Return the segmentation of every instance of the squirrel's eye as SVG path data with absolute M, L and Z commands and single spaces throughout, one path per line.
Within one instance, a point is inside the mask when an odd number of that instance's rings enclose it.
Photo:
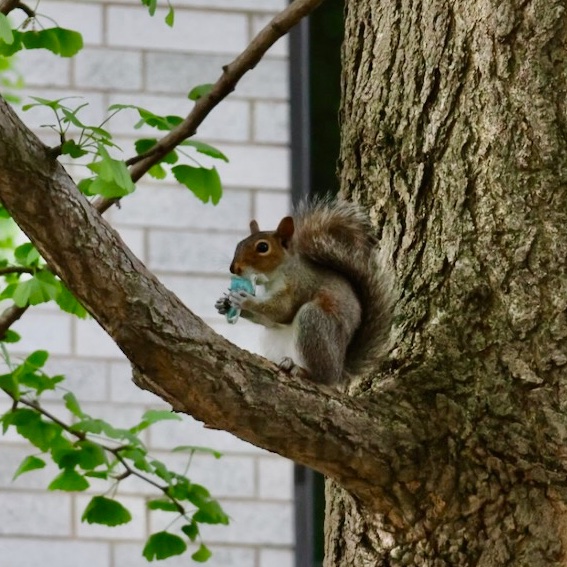
M 256 244 L 256 251 L 259 253 L 264 253 L 268 252 L 269 248 L 269 244 L 268 243 L 264 241 L 261 241 Z

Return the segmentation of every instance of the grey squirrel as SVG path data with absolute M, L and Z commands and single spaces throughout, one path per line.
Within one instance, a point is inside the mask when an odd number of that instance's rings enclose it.
M 302 205 L 295 214 L 282 219 L 275 231 L 261 231 L 255 219 L 250 222 L 251 235 L 238 243 L 230 268 L 231 273 L 252 279 L 264 290 L 256 296 L 242 290 L 231 291 L 216 302 L 215 306 L 222 315 L 231 307 L 242 309 L 241 316 L 266 327 L 268 331 L 267 343 L 273 347 L 282 344 L 282 360 L 275 360 L 284 371 L 321 383 L 336 385 L 348 383 L 350 374 L 360 374 L 371 370 L 387 350 L 392 317 L 392 300 L 387 278 L 377 259 L 377 248 L 370 220 L 359 206 L 340 200 L 320 201 Z

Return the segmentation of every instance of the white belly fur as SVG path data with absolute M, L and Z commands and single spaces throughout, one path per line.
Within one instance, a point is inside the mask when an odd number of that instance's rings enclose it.
M 289 325 L 279 325 L 275 327 L 265 328 L 262 339 L 264 356 L 278 364 L 284 357 L 289 357 L 299 366 L 305 367 L 304 362 L 296 347 L 297 329 L 294 321 Z

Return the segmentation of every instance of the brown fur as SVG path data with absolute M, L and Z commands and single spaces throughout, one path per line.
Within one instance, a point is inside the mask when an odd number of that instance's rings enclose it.
M 241 315 L 268 327 L 292 324 L 298 328 L 296 346 L 303 359 L 312 379 L 319 382 L 336 383 L 350 374 L 370 371 L 387 350 L 392 308 L 389 288 L 382 268 L 377 261 L 376 241 L 368 217 L 355 205 L 341 201 L 317 201 L 300 207 L 293 217 L 284 217 L 274 232 L 260 231 L 256 221 L 250 222 L 251 235 L 239 243 L 230 269 L 233 273 L 258 277 L 266 292 L 261 298 L 250 296 L 234 299 L 243 310 Z M 284 368 L 289 368 L 289 358 L 285 358 Z

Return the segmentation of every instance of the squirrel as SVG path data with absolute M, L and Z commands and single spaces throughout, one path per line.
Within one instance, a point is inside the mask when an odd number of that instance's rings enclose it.
M 279 361 L 270 356 L 285 372 L 320 383 L 339 386 L 349 383 L 352 375 L 369 372 L 387 351 L 392 320 L 392 301 L 388 278 L 378 259 L 377 244 L 369 218 L 357 205 L 341 200 L 320 200 L 302 204 L 294 215 L 283 217 L 275 231 L 261 231 L 255 219 L 250 222 L 251 235 L 238 243 L 230 268 L 231 273 L 250 279 L 263 288 L 263 294 L 254 295 L 242 290 L 235 290 L 220 298 L 215 305 L 219 313 L 224 314 L 232 307 L 241 309 L 241 316 L 268 329 L 266 342 L 273 347 L 283 345 L 283 358 Z

